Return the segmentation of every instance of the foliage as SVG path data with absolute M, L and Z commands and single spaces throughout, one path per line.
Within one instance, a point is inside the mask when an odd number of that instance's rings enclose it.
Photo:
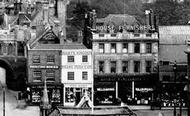
M 154 3 L 152 4 L 145 4 L 144 6 L 144 10 L 147 9 L 152 9 L 157 16 L 158 16 L 159 24 L 160 25 L 183 25 L 187 24 L 190 17 L 190 7 L 189 2 L 179 3 L 176 2 L 172 0 L 159 0 Z

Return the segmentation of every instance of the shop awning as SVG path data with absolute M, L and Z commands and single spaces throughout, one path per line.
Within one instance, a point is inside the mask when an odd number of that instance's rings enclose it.
M 111 82 L 118 81 L 156 81 L 160 78 L 158 78 L 158 73 L 148 73 L 132 74 L 125 74 L 123 73 L 119 74 L 115 73 L 117 74 L 113 73 L 115 74 L 95 74 L 94 76 L 94 80 L 97 81 L 110 81 L 108 82 L 113 81 Z
M 102 116 L 119 115 L 131 116 L 135 116 L 135 115 L 129 108 L 125 106 L 126 107 L 117 106 L 119 107 L 113 107 L 109 106 L 111 107 L 106 106 L 108 107 L 102 106 L 104 107 L 94 107 L 93 110 L 90 108 L 69 108 L 61 107 L 57 107 L 57 109 L 52 112 L 53 113 L 49 115 L 49 116 L 53 116 L 52 114 L 56 115 L 55 114 L 57 113 L 57 115 L 60 115 L 65 116 L 63 115 L 70 116 L 76 115 L 79 116 L 98 116 L 96 115 Z

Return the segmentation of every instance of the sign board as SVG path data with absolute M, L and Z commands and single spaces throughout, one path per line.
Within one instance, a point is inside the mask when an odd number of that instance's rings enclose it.
M 115 91 L 115 88 L 97 88 L 97 91 Z
M 58 66 L 39 66 L 33 65 L 29 67 L 32 68 L 42 68 L 49 69 L 47 68 L 54 69 L 58 69 L 60 67 Z
M 91 83 L 87 84 L 78 84 L 74 83 L 76 84 L 64 84 L 65 87 L 71 87 L 82 88 L 80 87 L 91 88 L 92 86 L 92 84 Z
M 80 51 L 64 51 L 63 49 L 62 54 L 63 55 L 91 55 L 92 53 L 92 51 L 86 51 L 88 50 Z
M 63 65 L 62 68 L 65 69 L 92 69 L 92 65 Z

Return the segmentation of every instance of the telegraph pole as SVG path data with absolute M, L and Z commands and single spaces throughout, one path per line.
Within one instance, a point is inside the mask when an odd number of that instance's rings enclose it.
M 5 87 L 3 85 L 3 116 L 5 116 Z

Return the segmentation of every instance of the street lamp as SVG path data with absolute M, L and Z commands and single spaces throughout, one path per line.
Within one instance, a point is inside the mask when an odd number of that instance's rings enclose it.
M 174 75 L 174 91 L 175 93 L 176 91 L 176 73 L 177 65 L 175 60 L 173 67 Z M 177 99 L 176 101 L 176 96 L 174 92 L 174 110 L 173 114 L 174 112 L 174 116 L 176 116 L 176 103 Z

